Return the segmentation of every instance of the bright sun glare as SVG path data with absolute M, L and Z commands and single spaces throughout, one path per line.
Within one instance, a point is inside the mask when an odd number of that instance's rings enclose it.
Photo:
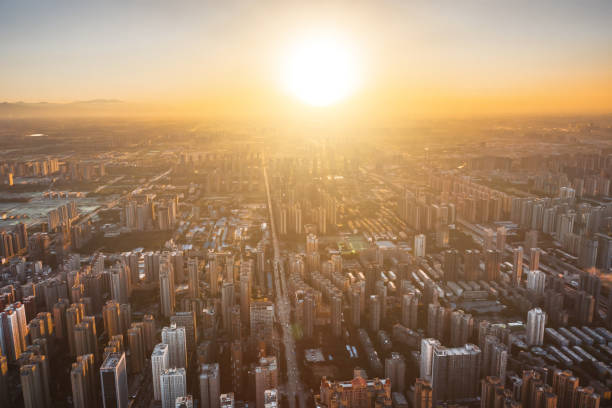
M 304 102 L 314 106 L 330 106 L 348 97 L 356 88 L 358 77 L 358 70 L 354 55 L 349 47 L 334 38 L 313 38 L 296 45 L 291 51 L 286 64 L 285 85 L 289 92 Z

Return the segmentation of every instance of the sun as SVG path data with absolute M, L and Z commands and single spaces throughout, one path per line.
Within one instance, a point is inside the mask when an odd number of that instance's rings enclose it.
M 309 105 L 321 107 L 329 106 L 337 103 L 351 95 L 357 87 L 358 76 L 358 65 L 354 53 L 348 45 L 341 42 L 338 38 L 328 37 L 314 37 L 297 44 L 290 50 L 285 66 L 285 86 L 288 92 Z

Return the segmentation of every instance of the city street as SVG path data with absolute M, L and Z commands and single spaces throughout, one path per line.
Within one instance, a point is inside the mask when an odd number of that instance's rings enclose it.
M 296 395 L 298 396 L 300 408 L 306 408 L 306 396 L 303 385 L 301 381 L 296 358 L 295 344 L 291 330 L 291 307 L 287 292 L 284 273 L 284 269 L 280 253 L 279 241 L 277 237 L 273 213 L 271 195 L 267 172 L 267 168 L 264 165 L 264 176 L 270 220 L 270 229 L 273 242 L 274 258 L 274 277 L 276 292 L 276 302 L 275 304 L 278 321 L 282 328 L 282 337 L 286 361 L 287 379 L 286 389 L 290 408 L 295 408 Z

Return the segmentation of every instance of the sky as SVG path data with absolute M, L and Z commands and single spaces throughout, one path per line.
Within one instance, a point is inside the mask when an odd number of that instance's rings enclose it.
M 367 117 L 375 121 L 390 122 L 411 118 L 539 114 L 597 114 L 612 113 L 612 1 L 580 1 L 383 1 L 169 1 L 147 0 L 89 2 L 79 1 L 0 0 L 0 101 L 61 102 L 96 99 L 117 99 L 137 107 L 162 107 L 169 112 L 183 112 L 235 117 L 272 117 L 298 115 L 334 115 L 349 121 Z M 360 79 L 353 93 L 337 105 L 325 108 L 310 108 L 288 93 L 283 85 L 285 61 L 294 46 L 305 38 L 322 35 L 338 39 L 355 53 Z

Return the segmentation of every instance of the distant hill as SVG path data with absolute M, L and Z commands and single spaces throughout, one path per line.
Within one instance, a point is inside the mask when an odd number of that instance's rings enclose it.
M 59 116 L 95 116 L 109 114 L 117 111 L 125 107 L 123 102 L 119 100 L 105 99 L 94 99 L 96 100 L 78 101 L 67 103 L 58 103 L 40 102 L 36 103 L 16 102 L 0 102 L 0 118 L 21 118 L 36 117 Z

